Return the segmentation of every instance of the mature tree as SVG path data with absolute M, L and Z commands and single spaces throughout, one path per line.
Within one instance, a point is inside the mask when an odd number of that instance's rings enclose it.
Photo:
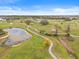
M 58 26 L 59 25 L 55 24 L 55 31 L 54 35 L 57 36 L 58 36 Z
M 73 20 L 78 20 L 78 19 L 74 17 L 74 18 L 71 19 Z
M 45 25 L 49 24 L 48 20 L 42 20 L 41 19 L 40 24 Z
M 69 18 L 65 18 L 65 21 L 71 21 L 73 19 Z
M 31 20 L 27 20 L 24 22 L 28 25 L 30 25 L 30 24 L 32 21 Z
M 67 25 L 66 34 L 68 36 L 70 36 L 70 24 Z
M 11 21 L 11 20 L 7 18 L 6 21 L 8 23 L 12 22 Z
M 20 23 L 24 23 L 23 19 L 22 21 L 21 19 Z

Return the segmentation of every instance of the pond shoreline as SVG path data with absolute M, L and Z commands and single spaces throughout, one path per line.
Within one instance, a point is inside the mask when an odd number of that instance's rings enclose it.
M 6 30 L 9 34 L 8 40 L 5 42 L 5 45 L 13 46 L 17 46 L 21 44 L 23 42 L 29 39 L 31 39 L 32 35 L 25 30 L 20 28 L 13 28 L 11 29 L 5 29 L 5 32 Z
M 8 38 L 9 34 L 8 31 L 5 36 L 5 34 L 0 36 L 0 40 Z
M 5 31 L 5 34 L 1 35 L 0 34 L 0 39 L 4 37 L 9 36 L 9 33 Z

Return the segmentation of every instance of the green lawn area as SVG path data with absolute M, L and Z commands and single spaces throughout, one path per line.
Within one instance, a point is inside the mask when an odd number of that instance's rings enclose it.
M 72 57 L 70 57 L 70 56 L 67 52 L 67 51 L 63 46 L 62 44 L 61 46 L 61 44 L 56 37 L 49 37 L 53 42 L 55 46 L 53 50 L 52 50 L 57 57 L 61 59 L 72 59 Z
M 47 49 L 43 43 L 43 39 L 35 35 L 34 34 L 32 39 L 25 42 L 19 46 L 12 48 L 10 50 L 6 55 L 6 57 L 5 55 L 3 59 L 52 59 L 48 52 L 48 47 Z
M 27 41 L 23 43 L 19 46 L 11 48 L 9 52 L 5 55 L 3 59 L 52 59 L 48 52 L 48 48 L 44 46 L 46 45 L 43 44 L 43 39 L 37 36 L 33 35 L 33 38 L 32 39 Z M 74 35 L 79 35 L 79 21 L 77 20 L 69 21 L 71 22 L 65 21 L 53 20 L 49 20 L 50 23 L 49 24 L 44 26 L 36 22 L 32 23 L 31 26 L 39 30 L 43 30 L 47 32 L 50 32 L 53 28 L 54 30 L 54 25 L 57 24 L 60 26 L 59 32 L 60 31 L 61 33 L 65 33 L 64 30 L 65 30 L 68 23 L 72 24 L 71 25 L 71 33 Z M 57 56 L 61 59 L 72 59 L 69 55 L 64 47 L 60 44 L 58 44 L 56 40 L 58 40 L 54 37 L 50 37 L 52 41 L 53 41 L 55 45 L 55 49 L 53 50 L 56 55 Z M 9 28 L 13 27 L 24 28 L 25 26 L 25 24 L 23 23 L 17 23 L 15 22 L 17 21 L 13 22 L 13 24 L 5 23 L 7 22 L 0 23 L 0 28 Z M 73 48 L 75 52 L 79 59 L 79 38 L 74 38 L 74 41 L 68 41 L 68 42 L 72 48 Z M 2 50 L 1 48 L 1 50 L 0 53 Z M 64 24 L 61 24 L 62 23 Z
M 48 47 L 45 46 L 43 42 L 43 39 L 35 35 L 33 35 L 32 39 L 28 40 L 20 45 L 21 46 L 14 47 L 8 50 L 10 51 L 7 52 L 3 54 L 6 54 L 1 58 L 6 59 L 51 59 L 53 58 L 49 55 L 48 51 Z M 0 27 L 1 29 L 8 28 L 16 27 L 20 28 L 24 28 L 25 26 L 25 24 L 23 23 L 15 23 L 11 24 L 3 22 L 4 23 L 0 23 Z M 1 54 L 4 48 L 0 48 L 0 54 Z
M 2 22 L 4 23 L 0 23 L 0 28 L 2 29 L 15 27 L 20 28 L 22 28 L 26 25 L 23 23 L 13 23 L 13 24 Z
M 73 42 L 72 41 L 68 42 L 75 52 L 78 58 L 79 59 L 79 38 L 75 38 Z
M 62 33 L 66 33 L 64 31 L 66 28 L 68 23 L 72 24 L 71 25 L 71 34 L 76 35 L 78 35 L 79 37 L 79 21 L 77 20 L 69 21 L 65 21 L 53 20 L 49 20 L 49 24 L 44 26 L 38 23 L 33 23 L 31 26 L 38 29 L 39 30 L 43 30 L 47 32 L 50 32 L 53 28 L 54 30 L 54 25 L 57 24 L 59 25 L 57 26 L 61 26 L 60 27 L 59 31 Z M 62 58 L 66 59 L 73 59 L 69 57 L 69 55 L 66 50 L 62 45 L 56 44 L 58 43 L 54 41 L 58 40 L 57 39 L 52 37 L 53 38 L 53 42 L 55 42 L 56 46 L 55 51 L 56 55 L 60 57 L 61 57 L 61 59 L 64 59 Z M 74 38 L 74 41 L 68 41 L 69 45 L 72 47 L 76 54 L 79 59 L 79 38 Z M 64 24 L 61 24 L 62 23 Z
M 79 30 L 79 21 L 77 20 L 69 21 L 65 21 L 53 20 L 49 20 L 49 24 L 44 26 L 39 23 L 37 23 L 37 22 L 32 24 L 31 26 L 33 26 L 33 27 L 38 29 L 39 30 L 43 30 L 48 32 L 55 28 L 54 24 L 55 25 L 56 24 L 60 27 L 59 31 L 63 33 L 65 30 L 69 22 L 71 26 L 71 33 L 77 35 L 79 35 L 78 28 Z M 61 24 L 62 23 L 64 24 Z

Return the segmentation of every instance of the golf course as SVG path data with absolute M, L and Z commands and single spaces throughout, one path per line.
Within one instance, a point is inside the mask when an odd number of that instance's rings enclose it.
M 17 45 L 13 46 L 9 46 L 4 44 L 5 43 L 1 44 L 0 51 L 0 59 L 79 59 L 79 20 L 73 20 L 69 21 L 56 19 L 47 20 L 48 24 L 46 23 L 47 24 L 42 23 L 43 21 L 41 20 L 29 19 L 31 21 L 28 21 L 28 19 L 20 19 L 22 20 L 5 20 L 7 21 L 1 20 L 0 23 L 0 29 L 5 29 L 18 28 L 23 29 L 28 32 L 28 33 L 32 35 L 33 36 L 29 39 L 25 41 L 24 41 L 20 44 L 16 46 Z M 57 30 L 56 34 L 58 35 L 53 35 L 55 34 L 55 30 Z M 69 35 L 70 36 L 66 36 L 67 32 Z M 69 31 L 65 31 L 68 29 L 69 27 Z

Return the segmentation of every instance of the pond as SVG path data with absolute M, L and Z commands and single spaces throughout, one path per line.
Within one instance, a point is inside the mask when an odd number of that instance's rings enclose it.
M 5 41 L 5 45 L 16 45 L 21 43 L 29 39 L 31 39 L 32 35 L 28 33 L 28 32 L 23 29 L 17 28 L 13 28 L 9 29 L 5 29 L 4 31 L 7 31 L 9 34 L 9 36 L 6 42 Z

